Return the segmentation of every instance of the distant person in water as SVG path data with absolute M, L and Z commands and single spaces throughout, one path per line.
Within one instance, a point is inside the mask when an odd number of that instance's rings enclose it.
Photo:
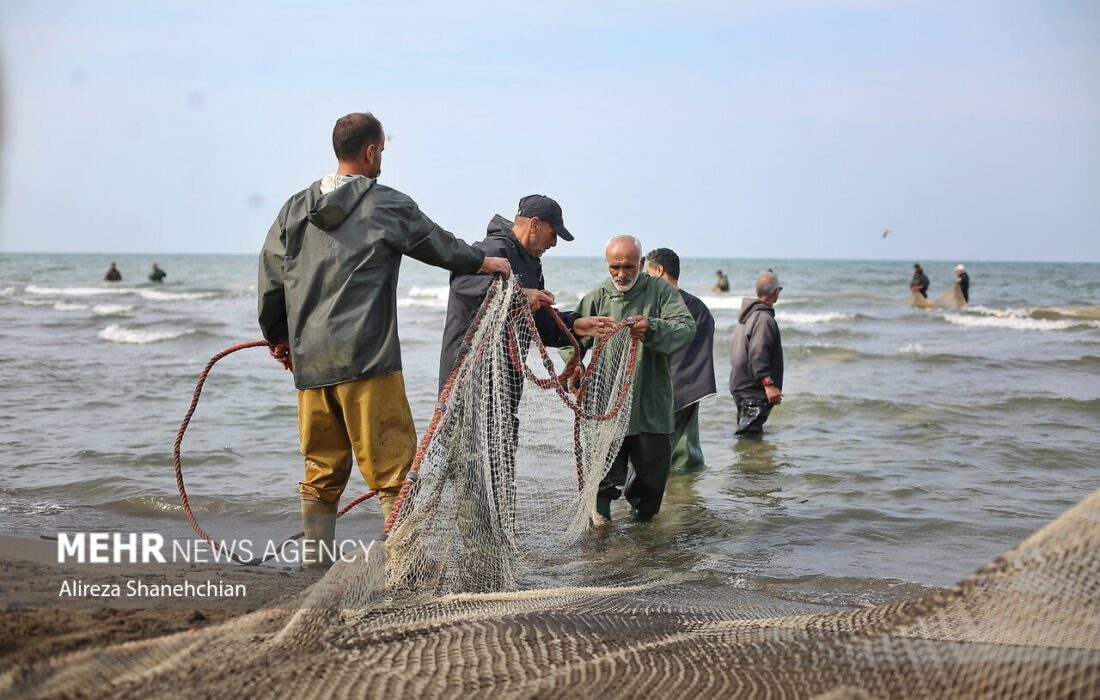
M 105 275 L 104 280 L 107 281 L 121 281 L 122 277 L 120 272 L 117 267 L 115 262 L 111 262 L 108 270 Z
M 927 298 L 927 292 L 930 283 L 929 279 L 919 264 L 914 264 L 914 273 L 910 283 L 910 288 L 912 292 L 920 294 L 923 298 Z
M 784 370 L 782 344 L 773 306 L 777 301 L 782 288 L 776 275 L 771 272 L 762 272 L 756 280 L 757 299 L 744 298 L 738 324 L 732 336 L 730 353 L 731 367 L 729 387 L 737 408 L 737 426 L 734 433 L 738 436 L 760 434 L 773 407 L 781 402 Z
M 964 303 L 969 303 L 969 276 L 965 269 L 964 265 L 959 264 L 955 267 L 956 279 L 956 284 L 960 293 Z
M 718 270 L 716 273 L 717 283 L 711 287 L 711 291 L 724 292 L 728 292 L 730 288 L 728 276 L 722 271 Z
M 158 266 L 158 265 L 155 261 L 147 278 L 153 282 L 162 282 L 166 276 L 166 272 Z

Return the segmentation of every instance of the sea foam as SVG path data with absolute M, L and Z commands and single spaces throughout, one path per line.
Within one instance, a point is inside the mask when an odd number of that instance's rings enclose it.
M 53 305 L 53 309 L 60 311 L 84 311 L 89 309 L 88 305 L 69 302 L 58 302 Z
M 851 320 L 855 318 L 855 314 L 848 313 L 834 312 L 810 313 L 812 312 L 795 312 L 777 311 L 776 315 L 776 319 L 781 322 L 799 325 L 802 324 L 817 324 Z
M 141 289 L 135 290 L 142 298 L 152 301 L 170 301 L 207 299 L 215 296 L 215 293 L 209 292 L 167 292 L 156 290 Z
M 179 338 L 194 333 L 195 329 L 187 329 L 179 331 L 159 331 L 155 330 L 126 328 L 113 323 L 97 333 L 99 338 L 112 342 L 128 344 L 146 344 Z
M 68 296 L 75 296 L 80 297 L 104 295 L 125 294 L 133 293 L 134 289 L 114 287 L 46 287 L 34 285 L 28 285 L 25 289 L 26 293 L 37 295 Z
M 1084 320 L 1059 320 L 1037 319 L 1011 315 L 980 315 L 947 313 L 942 317 L 950 323 L 963 326 L 1038 331 L 1059 331 L 1074 328 L 1100 328 L 1100 322 Z
M 415 286 L 409 289 L 408 296 L 398 299 L 398 307 L 446 308 L 449 294 L 449 287 L 445 286 L 433 287 L 419 287 Z
M 130 312 L 134 307 L 134 305 L 122 304 L 97 304 L 92 307 L 93 314 L 98 316 L 121 315 Z

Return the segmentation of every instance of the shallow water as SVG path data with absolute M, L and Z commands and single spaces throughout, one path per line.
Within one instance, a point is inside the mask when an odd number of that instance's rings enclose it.
M 1100 485 L 1100 431 L 1100 265 L 970 263 L 972 306 L 963 311 L 915 310 L 906 304 L 911 262 L 685 260 L 681 281 L 715 313 L 718 396 L 703 403 L 701 425 L 708 467 L 698 473 L 673 475 L 662 514 L 651 524 L 634 524 L 624 515 L 607 532 L 578 543 L 572 555 L 545 565 L 533 581 L 611 583 L 647 576 L 694 576 L 725 585 L 774 590 L 804 601 L 874 601 L 902 587 L 949 584 L 1004 551 Z M 172 443 L 203 363 L 223 347 L 257 337 L 253 256 L 158 256 L 169 276 L 162 286 L 143 281 L 151 258 L 92 255 L 4 255 L 0 257 L 0 437 L 4 458 L 0 478 L 0 531 L 18 534 L 51 534 L 61 530 L 157 530 L 171 537 L 190 537 L 177 496 L 171 461 Z M 296 414 L 292 381 L 262 350 L 248 350 L 221 361 L 212 374 L 183 448 L 188 489 L 199 520 L 216 536 L 280 537 L 298 530 Z M 741 299 L 758 269 L 775 268 L 785 288 L 777 311 L 788 362 L 784 404 L 773 413 L 763 441 L 732 440 L 733 403 L 726 391 L 728 343 Z M 409 260 L 403 266 L 399 306 L 406 379 L 417 425 L 423 431 L 434 405 L 439 342 L 446 305 L 446 273 Z M 545 260 L 547 283 L 567 309 L 605 276 L 598 259 L 562 258 L 554 250 Z M 345 530 L 372 533 L 380 527 L 372 504 L 342 520 Z M 926 263 L 934 296 L 947 288 L 954 263 Z M 736 292 L 727 295 L 706 291 L 718 267 L 728 272 Z M 97 282 L 111 260 L 117 261 L 126 279 L 109 287 Z M 348 498 L 366 489 L 354 475 Z

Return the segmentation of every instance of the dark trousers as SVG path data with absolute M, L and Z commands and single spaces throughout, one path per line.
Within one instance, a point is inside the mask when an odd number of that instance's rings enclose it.
M 640 516 L 649 517 L 659 513 L 670 469 L 672 446 L 670 434 L 643 433 L 626 437 L 607 475 L 601 482 L 597 497 L 613 501 L 623 495 Z
M 705 464 L 700 442 L 699 427 L 699 401 L 674 412 L 675 422 L 672 437 L 672 446 L 671 469 L 676 470 L 692 470 L 701 469 Z
M 765 423 L 770 414 L 772 407 L 764 396 L 741 396 L 735 395 L 734 398 L 737 409 L 737 427 L 734 434 L 738 436 L 756 434 L 761 434 Z

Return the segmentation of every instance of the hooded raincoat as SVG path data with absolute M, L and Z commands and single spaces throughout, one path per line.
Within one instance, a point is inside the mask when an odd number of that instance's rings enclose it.
M 463 338 L 493 280 L 493 276 L 486 274 L 465 274 L 456 272 L 451 275 L 449 296 L 439 364 L 439 390 L 441 391 L 454 365 Z M 514 235 L 512 222 L 496 214 L 488 224 L 486 239 L 472 245 L 487 256 L 506 257 L 512 266 L 512 273 L 520 287 L 541 290 L 545 288 L 543 273 L 540 259 L 530 255 Z M 557 325 L 548 310 L 542 308 L 533 315 L 543 345 L 554 347 L 569 345 L 570 341 Z M 558 312 L 569 329 L 580 315 L 575 312 Z
M 783 389 L 783 354 L 779 329 L 774 317 L 775 313 L 772 306 L 758 299 L 746 298 L 743 302 L 738 324 L 734 331 L 731 343 L 731 358 L 730 391 L 732 395 L 764 398 L 766 394 L 762 380 L 770 376 L 776 388 Z
M 258 319 L 263 335 L 270 343 L 288 339 L 297 389 L 322 387 L 398 371 L 402 369 L 398 334 L 396 292 L 402 255 L 461 274 L 475 273 L 481 266 L 485 255 L 432 222 L 407 195 L 365 177 L 357 177 L 323 195 L 320 180 L 287 200 L 271 228 L 260 256 L 258 283 Z

